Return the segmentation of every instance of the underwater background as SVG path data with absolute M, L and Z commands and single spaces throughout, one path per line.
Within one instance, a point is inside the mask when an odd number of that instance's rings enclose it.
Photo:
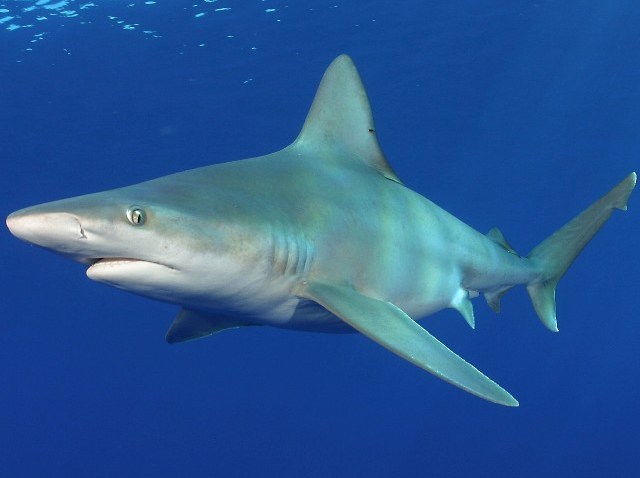
M 358 66 L 372 103 L 379 139 L 393 167 L 406 184 L 482 232 L 497 225 L 522 255 L 640 165 L 640 3 L 636 1 L 279 1 L 275 0 L 115 1 L 0 0 L 0 211 L 4 216 L 24 206 L 131 184 L 186 169 L 273 152 L 289 144 L 298 133 L 325 68 L 336 55 L 349 53 Z M 523 288 L 516 288 L 504 297 L 497 317 L 481 298 L 474 301 L 477 327 L 473 332 L 456 311 L 443 311 L 420 322 L 447 345 L 511 392 L 521 403 L 514 409 L 491 404 L 444 383 L 359 335 L 314 334 L 265 328 L 229 331 L 200 341 L 168 346 L 163 337 L 179 308 L 121 292 L 86 279 L 83 266 L 19 242 L 3 227 L 0 250 L 0 475 L 8 477 L 53 476 L 128 476 L 481 477 L 628 477 L 637 474 L 640 419 L 639 278 L 640 199 L 635 193 L 625 214 L 617 211 L 561 281 L 557 291 L 559 334 L 550 333 L 538 320 Z

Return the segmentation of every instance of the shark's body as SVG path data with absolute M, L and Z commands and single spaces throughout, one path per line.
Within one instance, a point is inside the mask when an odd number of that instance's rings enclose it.
M 471 298 L 483 293 L 494 310 L 498 310 L 501 295 L 514 285 L 526 284 L 540 319 L 555 331 L 555 285 L 566 269 L 615 208 L 624 209 L 637 177 L 633 173 L 604 197 L 523 258 L 515 253 L 496 228 L 484 236 L 426 199 L 402 185 L 378 146 L 367 96 L 352 61 L 343 54 L 327 70 L 300 135 L 291 146 L 270 155 L 191 170 L 128 187 L 35 206 L 11 214 L 6 222 L 14 235 L 89 265 L 87 275 L 92 279 L 159 300 L 179 304 L 183 308 L 166 336 L 170 343 L 202 337 L 233 326 L 264 325 L 323 332 L 360 331 L 411 362 L 476 395 L 504 405 L 517 405 L 514 397 L 451 351 L 413 321 L 447 307 L 457 308 L 473 328 L 474 324 Z

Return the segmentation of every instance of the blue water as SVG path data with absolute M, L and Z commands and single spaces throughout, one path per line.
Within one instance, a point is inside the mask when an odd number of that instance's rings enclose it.
M 445 1 L 437 2 L 249 1 L 63 2 L 0 0 L 0 205 L 2 214 L 40 202 L 126 185 L 189 168 L 271 152 L 289 143 L 297 134 L 325 67 L 338 54 L 348 52 L 358 65 L 372 101 L 380 142 L 404 182 L 483 232 L 497 225 L 522 254 L 640 165 L 640 3 L 633 1 Z M 163 337 L 178 308 L 130 295 L 87 280 L 82 266 L 19 242 L 5 229 L 0 235 L 2 310 L 0 320 L 0 474 L 9 477 L 52 476 L 200 476 L 411 477 L 415 476 L 626 477 L 636 474 L 640 401 L 638 344 L 640 201 L 634 196 L 626 213 L 617 213 L 560 282 L 557 293 L 560 334 L 551 334 L 540 324 L 522 288 L 507 294 L 498 317 L 480 300 L 475 301 L 477 328 L 472 332 L 457 313 L 445 311 L 421 322 L 435 335 L 514 394 L 522 404 L 517 410 L 493 405 L 445 384 L 360 336 L 299 333 L 270 329 L 230 331 L 202 341 L 168 346 Z

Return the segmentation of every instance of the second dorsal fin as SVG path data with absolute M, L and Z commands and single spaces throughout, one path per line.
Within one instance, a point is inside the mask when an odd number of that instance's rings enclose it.
M 501 231 L 497 227 L 493 227 L 486 235 L 486 236 L 504 248 L 504 249 L 513 254 L 518 255 L 516 251 L 513 248 L 507 241 Z

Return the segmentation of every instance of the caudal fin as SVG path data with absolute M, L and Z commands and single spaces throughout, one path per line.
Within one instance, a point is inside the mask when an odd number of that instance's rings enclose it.
M 535 308 L 537 315 L 546 327 L 553 331 L 558 332 L 556 317 L 555 289 L 558 282 L 582 250 L 607 220 L 614 209 L 626 210 L 628 198 L 635 186 L 637 178 L 636 173 L 631 173 L 620 183 L 612 189 L 605 195 L 533 249 L 527 257 L 541 270 L 541 276 L 527 285 L 527 290 Z

